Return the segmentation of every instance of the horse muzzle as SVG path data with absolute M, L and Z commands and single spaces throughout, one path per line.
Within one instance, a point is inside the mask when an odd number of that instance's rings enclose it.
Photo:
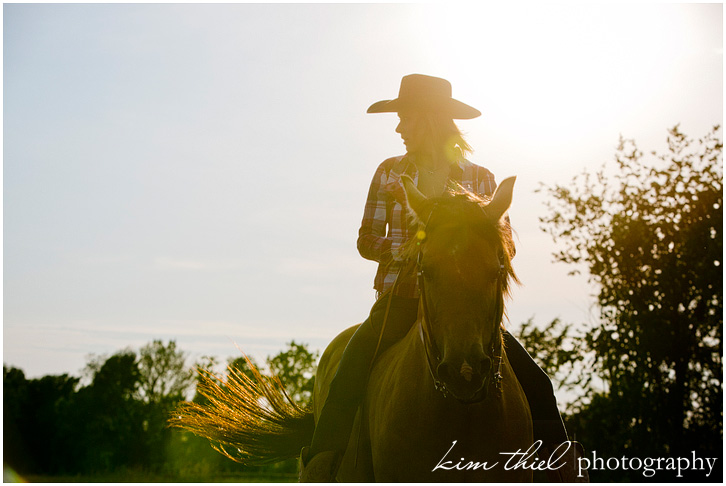
M 438 379 L 444 384 L 453 397 L 463 403 L 472 403 L 484 400 L 487 396 L 488 387 L 492 370 L 492 360 L 486 356 L 479 356 L 468 359 L 458 360 L 450 360 L 444 359 L 437 368 Z

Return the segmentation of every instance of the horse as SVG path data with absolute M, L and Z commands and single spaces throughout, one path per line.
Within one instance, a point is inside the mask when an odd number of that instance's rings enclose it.
M 405 337 L 378 356 L 370 372 L 366 396 L 357 413 L 355 424 L 336 479 L 342 482 L 471 482 L 532 481 L 532 471 L 522 460 L 533 443 L 531 416 L 527 399 L 509 363 L 503 339 L 505 306 L 512 282 L 518 282 L 511 264 L 514 249 L 506 215 L 512 200 L 514 178 L 503 180 L 489 201 L 462 189 L 430 200 L 418 191 L 410 177 L 401 177 L 409 207 L 418 224 L 418 232 L 405 251 L 415 266 L 421 295 L 418 320 Z M 312 410 L 303 410 L 289 398 L 279 380 L 266 378 L 254 369 L 254 380 L 240 373 L 231 372 L 225 386 L 208 375 L 199 391 L 209 399 L 210 405 L 185 404 L 174 413 L 170 423 L 208 438 L 220 452 L 243 463 L 260 464 L 296 457 L 311 442 L 316 418 L 320 415 L 329 386 L 346 345 L 358 326 L 353 326 L 340 333 L 325 349 L 317 368 Z

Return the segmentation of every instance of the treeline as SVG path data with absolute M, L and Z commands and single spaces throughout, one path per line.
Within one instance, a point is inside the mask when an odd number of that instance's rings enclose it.
M 246 466 L 233 462 L 212 449 L 209 442 L 182 430 L 168 428 L 167 420 L 180 401 L 189 399 L 197 379 L 196 365 L 209 370 L 220 366 L 215 358 L 206 357 L 194 366 L 188 366 L 186 353 L 178 349 L 175 342 L 153 341 L 138 351 L 122 350 L 109 357 L 91 357 L 81 378 L 66 374 L 27 379 L 22 370 L 4 365 L 3 376 L 4 463 L 22 477 L 61 477 L 110 478 L 122 481 L 135 477 L 142 481 L 154 476 L 158 480 L 205 480 L 226 475 L 258 473 L 272 474 L 295 473 L 296 463 L 289 462 L 263 468 Z M 289 387 L 289 393 L 302 403 L 310 401 L 316 355 L 293 341 L 286 350 L 267 360 L 271 372 L 281 377 Z M 243 357 L 228 363 L 242 372 L 248 372 L 248 365 Z M 192 400 L 201 401 L 202 397 L 195 395 Z

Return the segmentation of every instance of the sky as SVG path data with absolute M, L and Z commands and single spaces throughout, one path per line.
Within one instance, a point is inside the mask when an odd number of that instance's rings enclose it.
M 225 360 L 245 352 L 261 360 L 282 350 L 292 339 L 320 351 L 342 330 L 365 319 L 374 300 L 372 285 L 376 264 L 359 256 L 355 245 L 369 183 L 380 161 L 403 152 L 394 114 L 365 114 L 370 103 L 396 97 L 401 77 L 412 72 L 444 77 L 452 83 L 454 97 L 481 110 L 482 117 L 458 123 L 475 150 L 470 160 L 493 171 L 498 180 L 517 175 L 510 217 L 517 235 L 515 269 L 523 283 L 508 304 L 511 330 L 530 319 L 540 327 L 558 318 L 582 329 L 597 322 L 594 293 L 584 277 L 567 276 L 574 269 L 553 261 L 558 245 L 540 228 L 539 218 L 548 214 L 538 186 L 569 183 L 576 174 L 612 160 L 621 133 L 645 150 L 665 150 L 666 130 L 676 124 L 692 138 L 703 136 L 723 119 L 723 21 L 721 4 L 650 4 L 500 3 L 486 4 L 4 4 L 3 11 L 3 363 L 20 368 L 30 377 L 67 373 L 78 377 L 89 356 L 139 348 L 154 339 L 175 340 L 192 362 L 207 354 Z

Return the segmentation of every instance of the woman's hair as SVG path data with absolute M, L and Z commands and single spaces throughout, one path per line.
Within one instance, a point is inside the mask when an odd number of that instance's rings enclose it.
M 427 139 L 431 141 L 431 147 L 432 151 L 436 147 L 443 147 L 448 156 L 453 160 L 471 154 L 473 150 L 454 121 L 454 120 L 444 115 L 434 112 L 420 113 L 420 120 L 424 123 L 427 134 Z

